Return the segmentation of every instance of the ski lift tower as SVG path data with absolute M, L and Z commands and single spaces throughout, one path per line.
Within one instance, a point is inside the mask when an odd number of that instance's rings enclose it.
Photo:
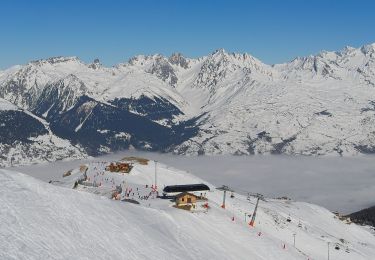
M 157 190 L 157 165 L 158 161 L 156 159 L 154 162 L 155 169 L 154 176 L 154 180 L 155 190 Z
M 255 223 L 255 219 L 256 215 L 259 202 L 259 200 L 267 201 L 265 200 L 263 195 L 258 193 L 250 193 L 248 194 L 257 198 L 257 199 L 254 211 L 252 215 L 252 216 L 251 220 L 249 224 L 250 226 L 254 227 Z
M 224 192 L 223 195 L 223 202 L 221 207 L 224 209 L 225 209 L 226 191 L 227 193 L 227 191 L 234 192 L 234 190 L 233 190 L 228 187 L 229 186 L 223 185 L 220 187 L 215 189 L 220 190 Z

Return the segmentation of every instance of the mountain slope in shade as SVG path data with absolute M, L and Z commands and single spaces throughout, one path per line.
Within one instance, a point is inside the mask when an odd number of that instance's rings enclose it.
M 146 56 L 140 55 L 114 67 L 106 68 L 97 60 L 87 65 L 75 57 L 58 57 L 35 61 L 0 72 L 0 96 L 18 106 L 31 112 L 50 123 L 55 133 L 83 146 L 91 155 L 131 147 L 148 150 L 169 151 L 181 154 L 256 154 L 271 153 L 275 154 L 336 155 L 352 155 L 375 152 L 375 43 L 358 48 L 347 47 L 337 52 L 324 51 L 314 56 L 300 57 L 284 64 L 268 65 L 248 54 L 229 53 L 221 49 L 201 58 L 191 59 L 177 53 L 167 58 L 159 54 Z M 107 113 L 90 113 L 94 107 L 106 107 Z M 121 118 L 122 122 L 112 130 L 115 117 Z M 82 106 L 82 101 L 87 99 L 93 101 Z M 148 134 L 135 137 L 135 132 Z M 124 142 L 124 136 L 134 138 Z M 88 147 L 90 140 L 97 144 Z M 109 109 L 111 114 L 112 119 L 107 118 Z M 160 129 L 153 134 L 153 127 Z M 88 127 L 91 133 L 87 136 Z
M 375 227 L 375 206 L 373 206 L 353 213 L 349 215 L 348 215 L 351 219 L 353 222 L 364 225 L 369 225 Z
M 86 157 L 87 155 L 82 148 L 74 146 L 67 140 L 62 139 L 54 135 L 49 128 L 48 123 L 27 111 L 18 108 L 9 102 L 0 98 L 0 167 L 15 165 L 59 160 L 64 159 L 76 159 Z

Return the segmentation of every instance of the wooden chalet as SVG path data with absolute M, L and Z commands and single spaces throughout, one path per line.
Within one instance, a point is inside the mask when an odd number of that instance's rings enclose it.
M 176 207 L 188 210 L 195 209 L 196 207 L 196 203 L 199 198 L 199 197 L 194 194 L 188 192 L 185 192 L 178 194 L 175 198 Z
M 129 173 L 133 166 L 129 163 L 121 162 L 112 163 L 114 162 L 111 163 L 104 169 L 111 172 L 118 172 L 125 173 Z

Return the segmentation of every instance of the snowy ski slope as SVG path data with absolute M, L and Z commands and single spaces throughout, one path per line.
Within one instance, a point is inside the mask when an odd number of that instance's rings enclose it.
M 155 164 L 152 160 L 146 165 L 136 164 L 129 175 L 108 172 L 103 169 L 109 162 L 95 162 L 87 164 L 88 169 L 86 173 L 91 181 L 102 182 L 101 186 L 86 188 L 80 185 L 76 190 L 71 189 L 75 181 L 82 177 L 83 172 L 78 169 L 73 170 L 71 176 L 57 180 L 54 185 L 46 183 L 20 173 L 4 170 L 0 170 L 0 238 L 0 259 L 268 259 L 327 259 L 327 242 L 331 242 L 330 247 L 330 259 L 372 259 L 375 254 L 375 236 L 367 228 L 351 224 L 345 224 L 324 208 L 311 204 L 286 200 L 269 199 L 260 202 L 255 227 L 250 227 L 244 216 L 252 213 L 254 209 L 255 199 L 236 194 L 233 199 L 228 196 L 225 210 L 220 207 L 222 200 L 222 193 L 206 182 L 188 173 L 158 163 L 157 168 L 159 189 L 169 184 L 206 183 L 212 190 L 206 194 L 210 208 L 207 212 L 201 211 L 193 213 L 172 207 L 173 202 L 151 196 L 146 200 L 140 200 L 140 205 L 110 200 L 107 192 L 114 186 L 121 184 L 128 189 L 138 190 L 141 194 L 147 194 L 146 183 L 150 186 L 154 183 Z M 293 233 L 296 233 L 296 248 L 293 247 Z M 333 249 L 337 243 L 339 250 Z

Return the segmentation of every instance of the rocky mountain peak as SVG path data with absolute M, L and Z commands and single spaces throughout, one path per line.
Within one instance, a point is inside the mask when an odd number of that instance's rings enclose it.
M 341 51 L 337 52 L 337 54 L 342 55 L 348 55 L 356 50 L 356 48 L 349 46 L 345 46 Z
M 93 63 L 89 64 L 88 67 L 93 69 L 96 70 L 102 67 L 102 64 L 101 64 L 99 59 L 97 58 L 95 59 L 94 59 Z
M 63 78 L 58 80 L 57 82 L 60 82 L 64 84 L 64 85 L 68 85 L 77 84 L 81 86 L 81 85 L 85 85 L 84 84 L 76 75 L 72 74 L 68 74 L 67 76 L 63 77 Z
M 180 53 L 173 53 L 169 58 L 168 60 L 171 64 L 180 66 L 181 67 L 185 69 L 188 69 L 189 67 L 189 63 L 185 57 Z
M 219 56 L 224 56 L 229 54 L 225 51 L 225 50 L 224 48 L 220 48 L 215 50 L 212 52 L 213 57 L 214 55 Z
M 129 59 L 127 63 L 128 64 L 132 66 L 136 66 L 147 67 L 154 62 L 160 61 L 161 60 L 166 59 L 163 55 L 159 54 L 156 54 L 152 55 L 137 55 Z
M 225 63 L 229 62 L 230 56 L 223 48 L 219 49 L 218 49 L 211 53 L 212 54 L 208 56 L 207 60 L 212 63 L 220 63 L 227 64 Z
M 160 55 L 159 55 L 155 57 L 154 61 L 151 66 L 147 71 L 148 72 L 155 75 L 159 78 L 165 82 L 166 82 L 172 86 L 176 86 L 178 79 L 174 70 L 174 69 L 169 61 L 164 56 Z
M 246 53 L 228 53 L 223 49 L 219 49 L 210 54 L 204 61 L 201 67 L 201 69 L 195 81 L 195 85 L 199 85 L 207 87 L 211 87 L 216 85 L 220 82 L 232 75 L 259 75 L 262 77 L 266 77 L 268 78 L 272 76 L 273 71 L 272 67 L 268 66 L 257 59 Z
M 361 47 L 361 52 L 366 55 L 371 55 L 371 57 L 374 57 L 375 49 L 375 43 L 367 45 L 365 45 Z
M 45 59 L 41 59 L 29 62 L 32 64 L 40 66 L 47 64 L 53 65 L 55 64 L 71 62 L 80 62 L 79 58 L 75 56 L 68 57 L 58 56 L 57 57 L 53 57 Z

